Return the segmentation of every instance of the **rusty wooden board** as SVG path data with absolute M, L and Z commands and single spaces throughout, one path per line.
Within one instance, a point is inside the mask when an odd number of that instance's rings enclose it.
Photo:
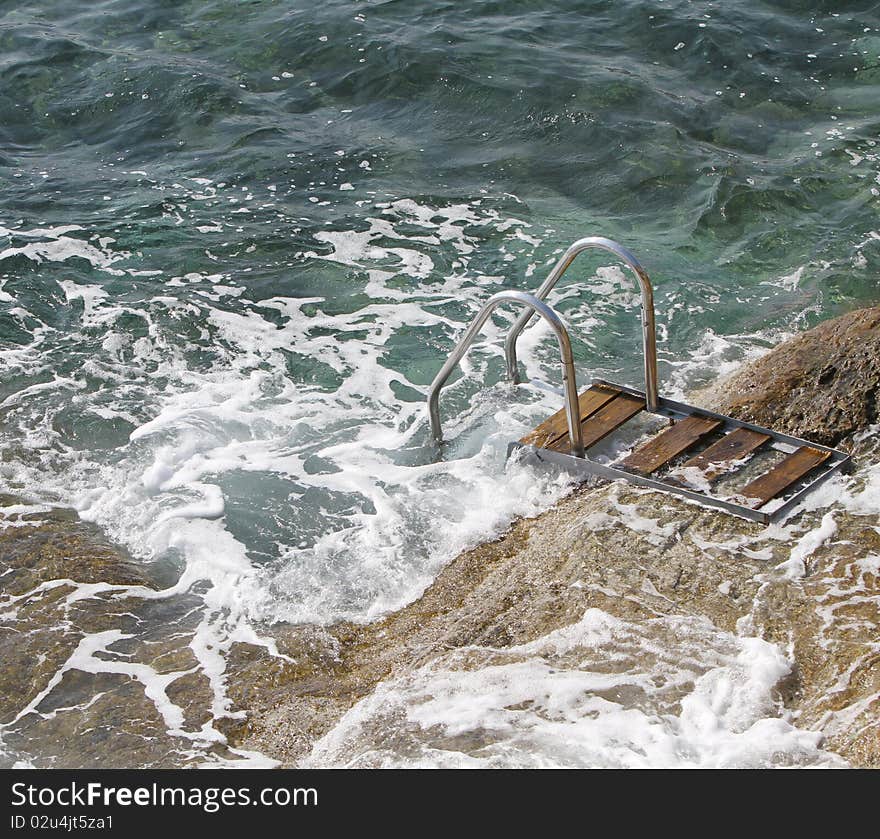
M 642 475 L 647 475 L 659 469 L 665 464 L 697 443 L 700 439 L 714 430 L 722 424 L 721 420 L 694 414 L 678 421 L 669 428 L 638 448 L 617 465 Z
M 693 468 L 700 470 L 704 479 L 708 481 L 712 481 L 730 471 L 736 463 L 751 454 L 771 439 L 770 435 L 740 427 L 731 432 L 682 465 L 682 469 Z
M 645 400 L 623 393 L 619 393 L 582 423 L 583 446 L 587 449 L 595 444 L 640 412 L 645 409 Z M 570 450 L 571 446 L 567 431 L 563 436 L 551 444 L 543 447 L 556 451 L 565 452 Z
M 795 450 L 768 472 L 758 478 L 739 491 L 738 495 L 743 496 L 747 505 L 756 508 L 762 506 L 785 491 L 789 487 L 805 476 L 810 471 L 830 457 L 831 452 L 818 450 L 808 446 L 804 446 Z
M 566 412 L 564 406 L 518 442 L 542 448 L 546 448 L 564 437 L 568 441 L 568 428 Z M 579 397 L 580 418 L 582 422 L 593 414 L 620 393 L 618 389 L 600 385 L 594 385 L 582 392 Z

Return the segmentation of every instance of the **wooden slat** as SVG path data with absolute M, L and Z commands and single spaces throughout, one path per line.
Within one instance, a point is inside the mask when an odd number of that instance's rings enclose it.
M 682 469 L 693 468 L 700 470 L 705 480 L 711 481 L 730 471 L 735 463 L 743 459 L 755 451 L 772 438 L 768 435 L 763 433 L 740 427 L 731 432 L 682 465 Z
M 619 393 L 591 416 L 582 423 L 583 443 L 585 450 L 594 445 L 645 408 L 645 400 L 623 393 Z M 569 452 L 571 447 L 567 431 L 563 436 L 550 445 L 544 447 L 556 451 Z
M 703 437 L 721 425 L 722 421 L 714 418 L 696 415 L 690 415 L 676 423 L 637 449 L 619 464 L 624 468 L 642 475 L 647 475 L 659 469 L 669 461 L 694 445 Z
M 539 448 L 546 448 L 564 436 L 568 441 L 568 428 L 566 412 L 563 407 L 520 440 L 521 443 L 535 446 Z M 594 385 L 582 392 L 579 397 L 579 404 L 581 423 L 620 393 L 618 389 L 600 385 Z
M 755 508 L 762 506 L 770 500 L 784 492 L 787 488 L 803 477 L 811 470 L 829 458 L 830 452 L 821 451 L 808 446 L 803 446 L 790 454 L 771 470 L 750 483 L 737 493 L 746 499 L 746 504 Z

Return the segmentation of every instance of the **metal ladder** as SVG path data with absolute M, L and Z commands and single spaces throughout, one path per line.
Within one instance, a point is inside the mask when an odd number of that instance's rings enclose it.
M 493 311 L 506 302 L 526 307 L 506 337 L 505 350 L 508 377 L 513 384 L 519 383 L 516 350 L 517 339 L 536 312 L 552 327 L 560 348 L 565 406 L 520 440 L 509 444 L 508 455 L 519 448 L 539 462 L 556 464 L 577 475 L 627 481 L 639 486 L 670 493 L 764 524 L 780 519 L 798 505 L 805 495 L 834 474 L 852 467 L 848 453 L 659 396 L 658 385 L 653 289 L 646 270 L 629 250 L 605 237 L 586 237 L 571 244 L 534 295 L 517 291 L 502 291 L 492 296 L 483 306 L 431 384 L 428 395 L 429 416 L 434 440 L 442 442 L 439 398 L 441 390 Z M 591 248 L 611 252 L 632 271 L 641 293 L 645 392 L 597 379 L 579 396 L 570 340 L 560 316 L 543 301 L 579 254 Z M 669 426 L 611 465 L 588 457 L 586 451 L 643 412 L 669 419 Z M 719 480 L 734 477 L 768 448 L 784 453 L 782 459 L 734 493 L 715 492 Z

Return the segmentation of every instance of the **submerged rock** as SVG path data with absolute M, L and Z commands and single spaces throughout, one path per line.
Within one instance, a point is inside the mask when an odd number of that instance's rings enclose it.
M 630 713 L 628 725 L 641 726 L 669 765 L 780 765 L 775 743 L 788 755 L 782 763 L 815 762 L 819 741 L 854 765 L 880 766 L 880 642 L 880 538 L 877 527 L 880 473 L 870 467 L 880 459 L 873 433 L 880 380 L 880 307 L 847 314 L 787 342 L 694 401 L 753 422 L 852 450 L 858 468 L 854 478 L 836 478 L 783 525 L 761 526 L 626 485 L 583 486 L 535 520 L 518 520 L 502 538 L 465 552 L 447 566 L 418 601 L 372 624 L 273 628 L 280 649 L 298 662 L 292 667 L 252 647 L 236 646 L 231 664 L 233 695 L 249 717 L 227 731 L 234 742 L 295 766 L 316 746 L 313 762 L 357 765 L 408 764 L 485 765 L 541 759 L 534 732 L 561 738 L 547 759 L 577 764 L 578 754 L 564 752 L 565 736 L 552 732 L 573 710 L 550 701 L 557 688 L 512 700 L 502 667 L 520 667 L 525 681 L 565 672 L 580 691 Z M 601 661 L 587 653 L 598 643 L 582 626 L 594 609 L 619 622 L 617 639 L 639 635 L 642 651 L 624 662 L 613 643 L 602 648 L 620 675 L 614 696 L 606 696 L 584 677 L 602 671 Z M 626 726 L 608 736 L 597 726 L 579 754 L 606 765 L 642 765 L 645 743 L 620 746 Z M 471 683 L 479 673 L 470 704 L 455 710 L 468 724 L 431 714 L 449 682 Z M 794 663 L 777 669 L 776 649 L 783 649 Z M 568 632 L 568 658 L 559 655 L 559 634 Z M 479 714 L 480 696 L 487 691 L 495 697 Z M 772 732 L 763 716 L 780 717 Z M 662 667 L 653 659 L 672 650 Z M 737 675 L 737 668 L 752 666 L 755 672 Z M 582 721 L 595 712 L 579 707 Z M 681 733 L 696 725 L 690 741 Z M 718 645 L 731 651 L 718 659 Z M 660 689 L 671 679 L 675 690 Z
M 158 588 L 143 566 L 107 540 L 97 526 L 80 520 L 72 510 L 28 503 L 10 496 L 0 496 L 0 573 L 3 583 L 0 605 L 0 766 L 18 765 L 54 768 L 102 767 L 115 768 L 186 764 L 200 760 L 189 742 L 168 733 L 168 723 L 147 693 L 145 682 L 154 679 L 153 692 L 165 673 L 181 673 L 167 689 L 167 698 L 178 706 L 191 728 L 209 721 L 210 692 L 205 677 L 195 674 L 196 664 L 182 626 L 160 618 L 168 604 L 142 597 Z

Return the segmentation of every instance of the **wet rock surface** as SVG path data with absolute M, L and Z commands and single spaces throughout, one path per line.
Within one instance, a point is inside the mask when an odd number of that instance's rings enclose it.
M 280 649 L 298 661 L 295 667 L 284 666 L 254 648 L 238 647 L 234 663 L 237 704 L 248 709 L 248 719 L 227 732 L 234 741 L 295 766 L 351 706 L 372 691 L 381 680 L 401 677 L 468 649 L 466 669 L 490 667 L 498 651 L 531 642 L 578 621 L 591 607 L 651 629 L 662 616 L 706 617 L 717 629 L 778 643 L 794 661 L 793 671 L 777 687 L 782 710 L 798 727 L 823 732 L 826 747 L 857 766 L 880 766 L 880 648 L 876 629 L 880 622 L 880 547 L 875 504 L 857 502 L 873 479 L 862 471 L 816 494 L 813 505 L 781 525 L 764 527 L 687 504 L 676 499 L 617 485 L 579 488 L 543 516 L 516 522 L 502 538 L 465 552 L 447 566 L 417 602 L 368 626 L 273 627 Z M 852 312 L 791 340 L 692 401 L 753 422 L 852 450 L 858 468 L 876 463 L 880 455 L 871 425 L 877 417 L 877 385 L 880 380 L 880 308 Z M 366 753 L 373 754 L 383 738 L 406 734 L 405 723 L 375 730 Z M 857 500 L 848 506 L 822 507 L 844 497 Z M 483 741 L 461 748 L 476 754 L 487 746 Z
M 808 438 L 824 445 L 833 446 L 878 421 L 880 386 L 880 306 L 852 311 L 842 316 L 822 323 L 813 329 L 796 336 L 711 389 L 706 395 L 729 415 L 793 435 Z
M 183 633 L 170 635 L 156 615 L 167 604 L 139 596 L 156 589 L 155 581 L 124 551 L 109 543 L 98 528 L 79 519 L 73 511 L 33 504 L 10 496 L 0 496 L 0 570 L 3 594 L 0 621 L 0 764 L 64 768 L 91 767 L 119 768 L 155 765 L 184 765 L 199 758 L 192 743 L 170 735 L 155 702 L 145 695 L 145 677 L 185 671 L 196 664 Z M 191 726 L 209 720 L 210 697 L 204 679 L 180 677 L 168 690 L 168 697 L 179 704 Z M 124 666 L 142 661 L 144 669 Z M 125 662 L 114 672 L 113 659 Z M 144 625 L 158 627 L 145 634 Z

